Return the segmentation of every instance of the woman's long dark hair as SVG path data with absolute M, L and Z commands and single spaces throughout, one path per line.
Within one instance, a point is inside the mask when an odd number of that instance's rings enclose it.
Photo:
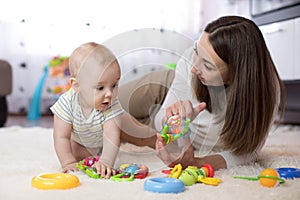
M 240 155 L 252 152 L 259 146 L 266 136 L 272 123 L 280 101 L 281 103 L 281 116 L 283 115 L 285 102 L 285 93 L 283 85 L 279 77 L 261 32 L 254 22 L 248 19 L 237 16 L 224 16 L 208 24 L 204 31 L 209 34 L 209 40 L 213 48 L 217 54 L 228 66 L 229 83 L 226 88 L 226 97 L 227 103 L 226 107 L 224 125 L 222 130 L 221 137 L 226 149 L 232 150 L 235 154 Z M 197 99 L 202 102 L 206 102 L 208 111 L 212 111 L 212 99 L 208 88 L 204 85 L 194 76 L 193 82 Z

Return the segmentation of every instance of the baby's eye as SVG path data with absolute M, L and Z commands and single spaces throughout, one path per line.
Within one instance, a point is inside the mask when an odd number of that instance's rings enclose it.
M 112 86 L 114 88 L 118 87 L 118 83 L 117 83 Z
M 118 87 L 118 84 L 114 84 L 113 87 L 114 88 Z
M 99 86 L 98 88 L 97 86 L 97 90 L 101 91 L 105 88 L 103 86 Z

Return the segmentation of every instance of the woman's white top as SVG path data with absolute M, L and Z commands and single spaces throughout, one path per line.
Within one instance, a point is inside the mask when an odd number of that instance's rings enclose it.
M 195 155 L 198 157 L 202 157 L 211 154 L 220 154 L 226 161 L 228 169 L 233 166 L 247 164 L 251 162 L 255 161 L 258 155 L 258 150 L 248 155 L 238 156 L 230 151 L 224 151 L 222 142 L 220 139 L 220 134 L 223 127 L 224 121 L 224 114 L 220 113 L 218 115 L 209 113 L 207 110 L 203 110 L 190 124 L 190 128 L 192 133 L 190 137 L 192 143 L 195 148 Z M 193 56 L 194 52 L 192 48 L 187 50 L 178 62 L 176 68 L 175 77 L 164 102 L 160 110 L 157 114 L 155 118 L 155 124 L 156 130 L 162 130 L 162 122 L 165 115 L 165 110 L 166 108 L 179 100 L 190 100 L 194 107 L 200 104 L 199 102 L 193 94 L 193 91 L 191 83 L 192 78 L 192 74 L 191 70 L 193 61 Z M 223 102 L 222 104 L 226 106 L 226 94 L 224 88 Z M 258 149 L 260 150 L 263 144 Z

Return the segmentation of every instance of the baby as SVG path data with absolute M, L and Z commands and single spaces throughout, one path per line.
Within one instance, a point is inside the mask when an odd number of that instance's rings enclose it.
M 139 124 L 136 120 L 123 110 L 117 98 L 118 86 L 121 74 L 119 63 L 111 51 L 104 46 L 96 43 L 86 43 L 74 50 L 70 57 L 69 65 L 71 77 L 70 79 L 71 89 L 65 93 L 61 95 L 57 102 L 50 108 L 54 115 L 54 144 L 57 155 L 62 167 L 62 172 L 76 171 L 75 163 L 84 158 L 93 155 L 100 155 L 100 159 L 94 166 L 102 177 L 108 178 L 116 173 L 113 167 L 120 145 L 121 126 L 125 126 L 129 131 L 146 131 L 142 128 L 149 129 L 145 125 Z M 122 121 L 126 121 L 127 125 L 122 124 Z M 138 128 L 134 130 L 133 127 Z

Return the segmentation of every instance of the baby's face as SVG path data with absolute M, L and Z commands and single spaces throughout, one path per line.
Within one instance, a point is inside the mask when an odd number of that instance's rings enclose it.
M 95 65 L 95 64 L 89 66 L 84 69 L 85 70 L 82 74 L 79 81 L 80 93 L 79 99 L 81 106 L 88 108 L 94 108 L 100 111 L 105 110 L 113 102 L 117 95 L 119 81 L 120 79 L 120 68 L 118 62 L 114 61 L 107 66 L 104 66 L 99 64 Z

